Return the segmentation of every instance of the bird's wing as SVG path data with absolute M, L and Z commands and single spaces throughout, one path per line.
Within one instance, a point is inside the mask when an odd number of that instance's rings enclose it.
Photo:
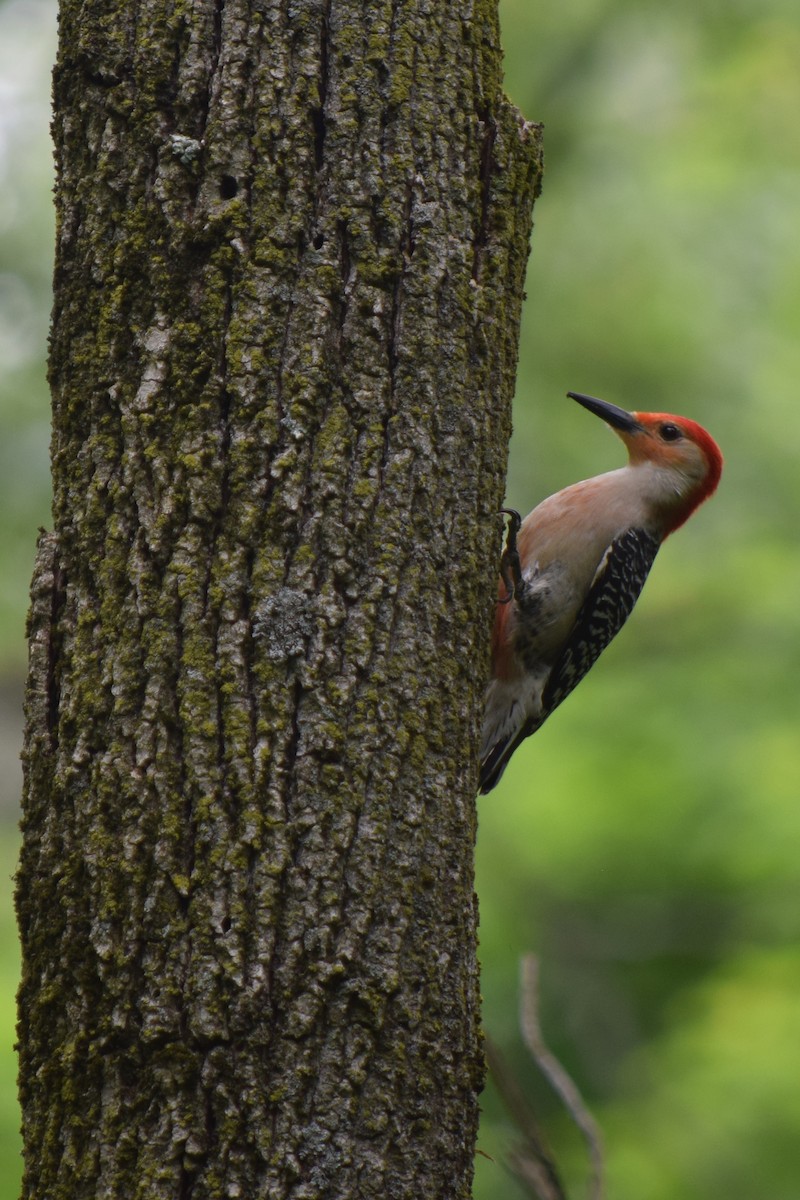
M 598 568 L 593 583 L 579 612 L 573 629 L 549 677 L 543 693 L 543 721 L 577 685 L 621 628 L 634 607 L 655 558 L 660 542 L 642 529 L 629 529 L 612 542 Z

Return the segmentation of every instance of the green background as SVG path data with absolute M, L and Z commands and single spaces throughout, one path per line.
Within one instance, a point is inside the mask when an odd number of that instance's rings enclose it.
M 525 1057 L 517 1030 L 518 956 L 536 950 L 542 971 L 542 1020 L 548 1042 L 580 1086 L 604 1132 L 611 1200 L 796 1200 L 800 1193 L 800 699 L 800 559 L 798 553 L 800 403 L 800 13 L 794 0 L 655 3 L 505 0 L 501 7 L 509 94 L 527 116 L 545 122 L 547 171 L 535 219 L 507 501 L 524 511 L 567 482 L 622 464 L 623 449 L 603 425 L 564 398 L 568 389 L 591 392 L 629 408 L 683 413 L 707 425 L 726 452 L 726 468 L 718 496 L 663 548 L 631 623 L 557 715 L 517 753 L 499 788 L 481 802 L 478 860 L 485 1022 L 535 1103 L 574 1195 L 582 1194 L 587 1162 L 578 1138 Z M 48 405 L 43 366 L 52 257 L 51 164 L 47 133 L 49 73 L 55 46 L 55 7 L 47 0 L 5 1 L 0 12 L 0 775 L 0 1200 L 17 1197 L 19 1169 L 12 1044 L 17 950 L 10 895 L 17 836 L 19 711 L 24 658 L 23 627 L 36 527 L 48 522 Z M 502 1165 L 514 1132 L 489 1085 L 477 1169 L 476 1200 L 523 1196 Z

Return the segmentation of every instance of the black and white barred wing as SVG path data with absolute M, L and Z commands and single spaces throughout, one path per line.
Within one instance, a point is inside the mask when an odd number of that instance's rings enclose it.
M 578 615 L 575 625 L 548 679 L 543 695 L 543 720 L 570 694 L 622 627 L 635 605 L 657 553 L 660 543 L 642 529 L 630 529 L 611 543 L 597 571 L 591 588 Z

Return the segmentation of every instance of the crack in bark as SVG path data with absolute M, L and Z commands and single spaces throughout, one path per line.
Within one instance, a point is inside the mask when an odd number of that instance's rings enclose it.
M 330 9 L 332 0 L 326 0 L 321 16 L 319 43 L 318 105 L 311 108 L 311 116 L 314 138 L 314 162 L 317 173 L 323 171 L 325 142 L 327 130 L 325 112 L 329 83 L 329 71 Z
M 489 221 L 491 210 L 491 197 L 494 168 L 493 155 L 497 132 L 497 124 L 491 112 L 485 108 L 478 111 L 477 116 L 484 129 L 480 147 L 479 164 L 480 196 L 480 215 L 474 239 L 474 251 L 472 271 L 472 278 L 479 283 L 484 258 L 490 238 L 489 229 Z

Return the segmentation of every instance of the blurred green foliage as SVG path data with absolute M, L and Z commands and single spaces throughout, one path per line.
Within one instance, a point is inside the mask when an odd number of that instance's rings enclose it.
M 49 401 L 45 378 L 45 360 L 53 263 L 52 158 L 49 137 L 50 71 L 55 52 L 55 8 L 51 0 L 8 0 L 0 6 L 0 431 L 0 509 L 3 515 L 3 531 L 0 540 L 0 672 L 21 671 L 25 658 L 23 630 L 37 527 L 49 521 Z
M 518 955 L 532 949 L 541 957 L 543 1026 L 550 1045 L 576 1079 L 604 1130 L 613 1200 L 796 1199 L 800 1185 L 800 1008 L 799 883 L 800 809 L 800 649 L 796 379 L 800 376 L 800 12 L 791 0 L 656 3 L 627 0 L 502 0 L 508 92 L 527 117 L 545 122 L 547 172 L 535 222 L 507 500 L 523 510 L 566 483 L 622 463 L 621 447 L 603 426 L 564 398 L 567 389 L 587 391 L 629 407 L 684 412 L 711 428 L 728 460 L 719 495 L 663 549 L 631 623 L 560 712 L 518 752 L 499 789 L 481 802 L 478 872 L 486 1024 L 533 1097 L 576 1196 L 587 1172 L 579 1140 L 524 1056 L 516 1027 Z M 52 252 L 47 104 L 56 15 L 51 0 L 9 0 L 0 7 L 0 473 L 4 529 L 0 545 L 0 667 L 19 676 L 24 661 L 22 630 L 36 527 L 48 520 L 47 401 L 43 365 Z M 4 893 L 0 931 L 0 1177 L 0 1200 L 18 1194 L 12 1043 L 16 944 L 9 900 Z M 514 1133 L 490 1084 L 485 1094 L 475 1200 L 522 1197 L 501 1164 Z M 0 877 L 7 888 L 17 840 L 12 818 L 0 826 Z
M 509 93 L 527 116 L 545 122 L 546 177 L 536 210 L 507 501 L 523 510 L 566 483 L 623 462 L 620 443 L 563 397 L 567 388 L 589 392 L 629 407 L 685 413 L 705 423 L 723 446 L 727 464 L 719 494 L 661 552 L 631 623 L 568 702 L 516 755 L 499 789 L 481 802 L 478 865 L 486 1024 L 535 1100 L 574 1195 L 581 1195 L 588 1166 L 579 1140 L 526 1059 L 517 1030 L 517 970 L 522 950 L 540 954 L 544 1035 L 578 1083 L 604 1131 L 613 1200 L 796 1199 L 800 1191 L 800 1003 L 800 733 L 800 644 L 796 379 L 800 365 L 800 9 L 783 1 L 673 4 L 585 1 L 568 6 L 507 0 L 501 5 Z M 500 1163 L 515 1134 L 489 1084 L 480 1145 L 495 1161 L 478 1157 L 476 1200 L 523 1196 Z

